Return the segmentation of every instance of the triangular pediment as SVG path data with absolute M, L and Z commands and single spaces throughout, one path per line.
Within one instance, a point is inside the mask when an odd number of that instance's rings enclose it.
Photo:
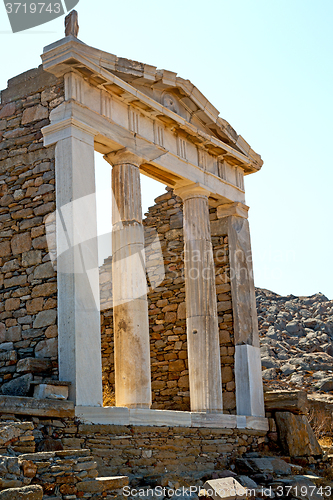
M 68 70 L 69 65 L 73 67 L 91 84 L 110 92 L 123 94 L 127 92 L 135 95 L 136 99 L 130 98 L 131 104 L 142 109 L 147 108 L 147 102 L 143 95 L 149 100 L 149 106 L 155 102 L 159 119 L 170 125 L 177 122 L 176 115 L 184 126 L 197 131 L 198 143 L 205 141 L 205 137 L 215 139 L 248 159 L 245 173 L 250 173 L 259 170 L 263 163 L 260 156 L 252 150 L 250 146 L 231 126 L 227 121 L 220 117 L 219 112 L 208 100 L 191 82 L 180 77 L 174 72 L 158 69 L 154 66 L 123 58 L 114 55 L 88 46 L 73 37 L 67 37 L 45 48 L 43 57 L 44 68 L 59 76 Z M 110 83 L 105 75 L 114 75 L 115 82 Z M 220 155 L 218 146 L 215 154 Z M 242 163 L 237 160 L 238 166 Z

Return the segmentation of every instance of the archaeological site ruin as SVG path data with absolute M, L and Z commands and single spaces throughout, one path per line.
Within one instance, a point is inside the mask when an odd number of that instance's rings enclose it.
M 199 480 L 225 468 L 234 459 L 265 474 L 284 464 L 289 475 L 296 470 L 281 460 L 262 471 L 259 452 L 267 452 L 271 444 L 278 454 L 276 420 L 280 418 L 280 429 L 292 425 L 302 430 L 303 447 L 298 456 L 315 458 L 322 454 L 305 417 L 305 400 L 296 392 L 272 397 L 265 407 L 248 215 L 243 176 L 257 173 L 264 162 L 191 82 L 172 73 L 88 46 L 77 38 L 76 18 L 71 18 L 64 38 L 44 48 L 41 65 L 9 80 L 0 97 L 0 430 L 0 490 L 23 489 L 34 499 L 116 498 L 130 479 L 168 476 L 175 473 Z M 112 213 L 112 255 L 99 267 L 94 152 L 101 153 L 112 172 Z M 167 186 L 146 214 L 142 216 L 140 178 L 143 173 Z M 284 455 L 292 456 L 290 443 L 286 441 Z

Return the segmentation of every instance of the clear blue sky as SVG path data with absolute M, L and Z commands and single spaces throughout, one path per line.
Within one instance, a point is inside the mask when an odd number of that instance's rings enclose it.
M 283 294 L 308 295 L 320 291 L 333 300 L 332 245 L 332 198 L 333 168 L 331 155 L 333 104 L 333 40 L 333 0 L 206 0 L 171 0 L 163 2 L 149 0 L 93 1 L 81 0 L 78 5 L 81 41 L 120 56 L 140 61 L 173 71 L 193 82 L 232 125 L 262 157 L 265 162 L 261 172 L 246 178 L 246 198 L 249 206 L 256 285 Z M 0 4 L 0 28 L 1 60 L 0 88 L 5 88 L 7 79 L 40 64 L 39 56 L 44 46 L 63 36 L 63 17 L 40 27 L 17 35 L 11 34 L 4 7 Z M 158 186 L 144 183 L 144 205 L 148 206 L 159 192 Z

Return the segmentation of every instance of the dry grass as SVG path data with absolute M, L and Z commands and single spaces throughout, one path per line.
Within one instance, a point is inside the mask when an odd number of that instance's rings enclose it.
M 318 441 L 321 447 L 329 448 L 333 447 L 333 438 L 331 437 L 326 437 L 328 436 L 321 438 L 318 439 Z
M 309 414 L 309 422 L 313 430 L 315 435 L 319 442 L 322 440 L 328 440 L 332 441 L 333 435 L 333 420 L 331 416 L 323 409 L 316 410 L 312 409 Z
M 104 407 L 109 406 L 115 406 L 115 393 L 112 391 L 108 385 L 104 385 L 103 388 L 103 405 Z

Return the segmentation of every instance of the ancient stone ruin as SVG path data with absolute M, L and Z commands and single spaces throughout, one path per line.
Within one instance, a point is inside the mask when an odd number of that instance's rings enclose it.
M 223 468 L 229 460 L 264 449 L 276 432 L 274 403 L 265 416 L 261 363 L 248 217 L 243 176 L 259 171 L 262 160 L 191 82 L 170 71 L 116 56 L 88 46 L 77 38 L 77 16 L 67 18 L 66 37 L 44 48 L 41 66 L 9 80 L 1 94 L 0 115 L 0 390 L 0 441 L 3 475 L 0 488 L 31 488 L 31 498 L 115 498 L 129 481 L 122 476 L 141 477 L 179 473 L 197 479 Z M 99 151 L 112 169 L 112 254 L 99 269 L 94 154 Z M 140 173 L 160 181 L 168 187 L 142 220 Z M 303 454 L 310 456 L 321 455 L 314 439 Z M 116 396 L 103 405 L 103 392 Z

